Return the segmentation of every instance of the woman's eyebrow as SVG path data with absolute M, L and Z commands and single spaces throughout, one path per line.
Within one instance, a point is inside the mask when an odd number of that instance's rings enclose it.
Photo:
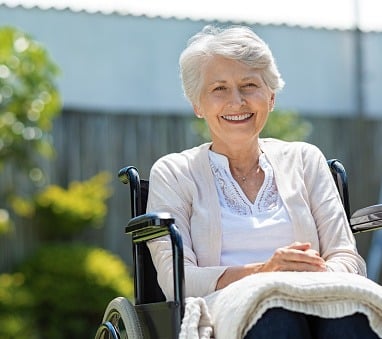
M 262 78 L 258 75 L 250 75 L 252 76 L 248 76 L 241 79 L 242 81 L 257 80 L 261 79 Z
M 218 84 L 227 83 L 227 81 L 223 80 L 212 80 L 214 81 L 210 81 L 212 82 L 207 85 L 211 86 L 210 85 Z
M 252 76 L 247 76 L 239 80 L 244 82 L 247 81 L 252 81 L 259 80 L 262 78 L 258 75 L 250 75 Z M 207 86 L 211 86 L 219 84 L 226 84 L 227 82 L 226 80 L 222 80 L 216 79 L 218 80 L 212 80 L 209 84 L 208 82 Z
M 215 80 L 211 81 L 211 82 L 207 84 L 206 88 L 215 87 L 213 86 L 223 85 L 227 83 L 227 81 L 223 80 Z

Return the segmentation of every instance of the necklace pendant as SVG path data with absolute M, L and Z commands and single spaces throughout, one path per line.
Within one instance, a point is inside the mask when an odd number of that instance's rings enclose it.
M 242 177 L 242 181 L 245 182 L 246 181 L 246 177 Z

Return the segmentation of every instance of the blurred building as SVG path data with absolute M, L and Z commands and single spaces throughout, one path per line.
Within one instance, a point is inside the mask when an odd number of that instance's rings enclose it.
M 134 9 L 134 1 L 108 1 L 104 4 L 100 1 L 86 1 L 2 0 L 0 4 L 0 25 L 13 25 L 29 33 L 46 46 L 62 70 L 60 86 L 66 108 L 119 112 L 136 111 L 152 114 L 168 113 L 189 114 L 191 110 L 181 93 L 177 63 L 179 55 L 188 38 L 208 23 L 217 23 L 213 13 L 201 15 L 169 17 L 173 12 L 170 8 L 157 12 L 147 9 L 145 14 Z M 382 84 L 382 32 L 363 32 L 359 34 L 353 29 L 329 29 L 324 27 L 287 25 L 278 20 L 279 24 L 265 24 L 261 14 L 254 14 L 251 21 L 246 17 L 249 25 L 270 45 L 286 83 L 284 91 L 278 97 L 277 104 L 279 108 L 296 110 L 305 115 L 346 116 L 364 115 L 368 117 L 382 117 L 382 96 L 378 95 Z M 211 20 L 196 20 L 205 17 Z M 255 22 L 258 15 L 260 23 Z M 215 17 L 219 17 L 218 9 Z M 227 25 L 227 21 L 219 24 Z
M 163 154 L 192 146 L 197 140 L 190 130 L 192 110 L 182 94 L 178 71 L 178 59 L 189 38 L 207 24 L 228 25 L 234 23 L 218 16 L 217 12 L 192 14 L 192 2 L 187 2 L 187 12 L 146 10 L 139 11 L 132 5 L 138 1 L 34 0 L 0 0 L 0 26 L 14 26 L 28 33 L 45 46 L 62 71 L 58 83 L 64 104 L 62 116 L 55 122 L 54 135 L 57 159 L 49 168 L 51 182 L 66 184 L 72 180 L 86 179 L 103 169 L 115 173 L 124 165 L 136 165 L 146 177 L 153 162 Z M 349 172 L 352 210 L 377 202 L 382 170 L 382 150 L 380 138 L 382 131 L 382 31 L 361 30 L 353 25 L 337 27 L 315 23 L 295 24 L 285 16 L 271 22 L 260 17 L 256 11 L 248 9 L 245 19 L 233 22 L 249 25 L 270 45 L 286 84 L 285 88 L 277 97 L 276 108 L 297 111 L 312 123 L 314 128 L 308 141 L 318 145 L 328 158 L 340 158 Z M 96 242 L 120 254 L 129 261 L 125 238 L 121 236 L 127 217 L 127 190 L 115 181 L 106 228 L 90 237 L 91 242 Z M 9 252 L 22 253 L 23 242 L 15 238 L 0 243 L 0 247 L 6 246 Z M 361 254 L 367 254 L 370 236 L 357 236 Z M 316 2 L 303 2 L 307 7 Z M 335 6 L 337 2 L 331 2 L 330 6 Z

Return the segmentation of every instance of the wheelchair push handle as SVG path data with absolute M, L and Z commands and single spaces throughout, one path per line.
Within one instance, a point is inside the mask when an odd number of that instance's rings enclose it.
M 128 166 L 121 169 L 118 173 L 118 177 L 121 182 L 125 184 L 130 184 L 131 190 L 130 188 L 131 202 L 131 213 L 133 218 L 141 214 L 142 210 L 141 199 L 140 200 L 141 194 L 141 187 L 139 174 L 137 168 L 133 166 Z
M 350 221 L 350 205 L 348 187 L 348 180 L 346 171 L 342 163 L 337 159 L 331 159 L 327 161 L 327 162 L 336 185 L 342 201 L 343 205 L 348 221 Z

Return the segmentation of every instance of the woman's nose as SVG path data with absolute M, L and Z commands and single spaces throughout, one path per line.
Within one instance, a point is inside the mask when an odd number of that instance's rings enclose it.
M 231 95 L 230 101 L 231 99 L 231 106 L 233 107 L 238 106 L 242 106 L 245 102 L 245 101 L 242 94 L 239 89 L 233 89 Z

